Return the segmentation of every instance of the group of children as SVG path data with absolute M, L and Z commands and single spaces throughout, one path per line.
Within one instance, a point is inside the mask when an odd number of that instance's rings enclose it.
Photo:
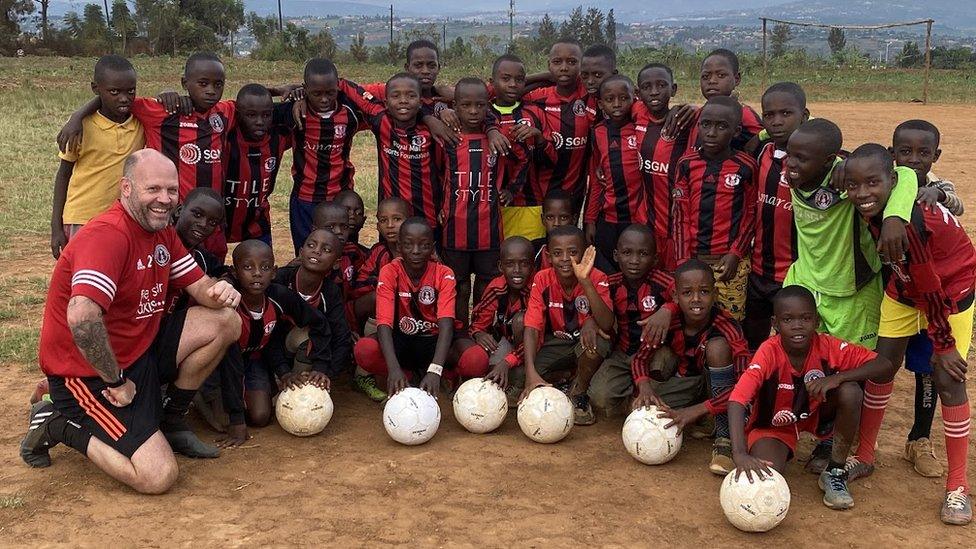
M 966 525 L 973 518 L 966 471 L 970 410 L 965 388 L 966 361 L 972 330 L 976 251 L 956 218 L 963 208 L 951 184 L 930 174 L 939 154 L 939 131 L 929 122 L 914 119 L 896 127 L 890 147 L 867 143 L 847 153 L 837 124 L 810 116 L 802 87 L 790 82 L 774 83 L 762 96 L 761 115 L 734 99 L 740 76 L 737 55 L 721 48 L 706 56 L 701 69 L 702 107 L 670 105 L 678 89 L 669 66 L 650 62 L 632 79 L 617 72 L 613 49 L 559 41 L 549 51 L 549 71 L 529 76 L 517 55 L 498 56 L 488 82 L 466 77 L 452 87 L 437 83 L 438 51 L 434 43 L 412 42 L 404 70 L 381 84 L 360 85 L 341 78 L 334 63 L 322 58 L 307 62 L 302 83 L 273 89 L 248 83 L 233 101 L 223 100 L 224 67 L 213 54 L 190 56 L 182 79 L 186 97 L 171 92 L 154 99 L 135 97 L 136 73 L 125 59 L 107 55 L 96 64 L 92 101 L 73 116 L 58 138 L 64 150 L 55 186 L 51 247 L 55 257 L 81 224 L 113 201 L 112 175 L 130 151 L 146 146 L 159 149 L 178 166 L 182 205 L 173 220 L 180 237 L 209 275 L 230 279 L 241 292 L 242 333 L 197 405 L 218 426 L 218 401 L 230 419 L 225 446 L 246 441 L 248 427 L 270 423 L 272 395 L 283 388 L 309 382 L 324 387 L 355 366 L 354 384 L 377 402 L 413 383 L 435 395 L 465 378 L 486 377 L 505 389 L 512 405 L 537 386 L 553 383 L 571 397 L 580 426 L 630 408 L 657 405 L 679 429 L 714 440 L 709 471 L 761 476 L 791 459 L 802 431 L 820 441 L 805 468 L 818 475 L 826 506 L 844 510 L 854 505 L 847 483 L 873 473 L 877 438 L 896 371 L 904 360 L 916 376 L 915 422 L 904 454 L 924 477 L 943 474 L 928 437 L 937 399 L 941 398 L 949 467 L 942 521 Z M 374 134 L 378 164 L 377 243 L 368 249 L 359 241 L 367 210 L 353 187 L 352 138 L 365 129 Z M 293 153 L 289 222 L 296 258 L 277 262 L 272 251 L 269 199 L 284 152 Z M 172 296 L 172 308 L 187 306 L 186 298 Z M 229 243 L 236 243 L 229 266 L 224 265 Z M 376 384 L 375 376 L 387 378 L 386 392 Z

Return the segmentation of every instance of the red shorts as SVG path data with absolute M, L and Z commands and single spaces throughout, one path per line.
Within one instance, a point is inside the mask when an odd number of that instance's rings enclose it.
M 826 425 L 822 425 L 819 410 L 809 417 L 793 424 L 777 427 L 758 427 L 747 431 L 747 448 L 751 452 L 753 445 L 758 441 L 765 438 L 770 438 L 781 441 L 790 449 L 791 458 L 795 452 L 800 433 L 806 432 L 821 440 L 829 437 L 833 433 L 832 422 Z

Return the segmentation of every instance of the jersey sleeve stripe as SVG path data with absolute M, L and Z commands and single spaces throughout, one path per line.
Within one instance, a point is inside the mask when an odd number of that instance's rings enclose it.
M 72 286 L 83 284 L 91 286 L 103 292 L 110 300 L 114 300 L 116 288 L 114 284 L 109 285 L 110 281 L 107 282 L 101 278 L 88 274 L 82 274 L 79 271 L 72 279 Z
M 186 255 L 181 259 L 174 263 L 170 275 L 170 279 L 177 279 L 189 273 L 197 265 L 190 255 Z
M 90 276 L 102 280 L 107 289 L 110 289 L 113 294 L 117 289 L 116 283 L 108 276 L 96 270 L 88 269 L 82 269 L 76 272 L 75 272 L 72 278 L 72 284 L 74 284 L 76 279 L 80 277 Z

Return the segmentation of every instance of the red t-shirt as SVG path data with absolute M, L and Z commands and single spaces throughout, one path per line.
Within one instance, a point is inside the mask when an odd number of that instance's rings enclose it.
M 780 336 L 774 336 L 761 344 L 747 368 L 740 377 L 728 400 L 751 407 L 747 429 L 781 427 L 816 417 L 821 401 L 810 397 L 806 391 L 805 382 L 837 372 L 855 369 L 874 359 L 877 355 L 872 351 L 826 334 L 815 334 L 802 371 L 795 371 L 782 345 Z
M 455 318 L 456 281 L 453 271 L 445 265 L 430 260 L 418 284 L 414 284 L 405 270 L 401 258 L 396 258 L 380 269 L 376 290 L 376 318 L 377 326 L 387 326 L 406 335 L 436 336 L 439 332 L 438 320 L 442 318 Z
M 583 322 L 590 317 L 591 306 L 581 285 L 577 283 L 570 294 L 565 293 L 554 270 L 548 268 L 536 273 L 530 291 L 529 304 L 524 317 L 524 326 L 537 329 L 541 334 L 550 333 L 555 337 L 566 339 L 578 339 Z M 611 303 L 610 288 L 607 276 L 597 269 L 593 269 L 590 278 L 599 296 L 609 308 Z
M 67 306 L 71 297 L 84 296 L 98 304 L 104 312 L 103 318 L 112 348 L 120 368 L 125 369 L 143 355 L 155 338 L 166 307 L 167 292 L 187 287 L 205 275 L 182 244 L 173 226 L 151 233 L 142 228 L 124 209 L 121 202 L 116 202 L 111 208 L 91 221 L 71 240 L 56 264 L 49 287 L 39 345 L 39 362 L 45 374 L 66 377 L 93 377 L 98 375 L 77 347 L 67 321 Z

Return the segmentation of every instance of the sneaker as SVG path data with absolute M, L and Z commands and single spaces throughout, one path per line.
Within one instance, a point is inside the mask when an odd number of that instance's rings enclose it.
M 371 375 L 356 375 L 354 377 L 353 384 L 354 388 L 363 393 L 374 402 L 382 402 L 387 398 L 388 394 L 377 386 L 375 376 Z
M 29 425 L 27 433 L 20 445 L 20 454 L 22 458 L 29 466 L 37 468 L 47 467 L 51 465 L 49 449 L 58 443 L 51 438 L 48 429 L 49 423 L 61 414 L 54 409 L 53 404 L 44 400 L 40 400 L 31 406 Z
M 847 471 L 839 468 L 828 470 L 824 470 L 820 475 L 818 482 L 820 489 L 824 491 L 823 504 L 829 508 L 835 510 L 846 510 L 854 507 L 854 500 L 849 491 L 847 485 Z
M 934 454 L 934 449 L 931 441 L 927 438 L 921 438 L 914 441 L 909 441 L 906 443 L 904 459 L 912 463 L 916 472 L 923 477 L 934 478 L 942 477 L 943 469 L 941 464 Z
M 875 466 L 872 464 L 861 462 L 856 457 L 852 456 L 848 458 L 845 466 L 845 470 L 847 473 L 847 482 L 852 482 L 858 479 L 867 477 L 873 474 Z
M 592 408 L 588 394 L 583 393 L 583 394 L 573 396 L 571 399 L 574 405 L 574 425 L 593 425 L 596 421 L 596 416 Z
M 716 475 L 726 475 L 734 469 L 735 467 L 732 457 L 732 447 L 730 439 L 721 437 L 715 439 L 713 444 L 711 461 L 709 466 L 709 470 Z
M 946 492 L 945 499 L 941 511 L 941 519 L 943 523 L 950 525 L 968 525 L 972 520 L 973 515 L 971 497 L 965 492 L 963 486 L 954 490 Z
M 814 449 L 808 461 L 805 466 L 805 470 L 810 473 L 820 475 L 825 471 L 831 457 L 833 445 L 833 438 L 820 441 Z
M 564 381 L 553 382 L 553 387 L 559 390 L 568 396 L 573 384 L 573 380 L 562 380 Z
M 199 439 L 191 430 L 176 430 L 174 431 L 162 431 L 165 437 L 174 452 L 193 458 L 199 458 L 210 459 L 219 457 L 220 453 L 220 449 L 214 445 L 208 444 Z

